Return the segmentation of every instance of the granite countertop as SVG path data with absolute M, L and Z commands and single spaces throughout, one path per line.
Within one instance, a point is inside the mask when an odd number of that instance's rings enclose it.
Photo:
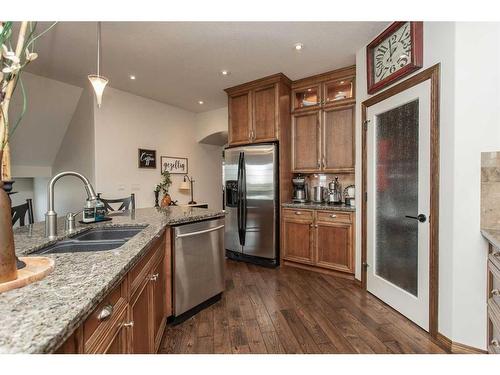
M 498 229 L 481 229 L 481 234 L 496 248 L 500 250 L 500 230 Z
M 113 220 L 97 224 L 87 225 L 78 224 L 77 232 L 83 231 L 90 227 L 107 226 L 147 225 L 147 227 L 119 248 L 105 251 L 43 255 L 55 259 L 55 270 L 42 280 L 22 288 L 0 293 L 0 353 L 44 353 L 54 351 L 84 321 L 94 308 L 116 284 L 143 256 L 147 246 L 164 227 L 224 216 L 224 211 L 187 207 L 170 207 L 165 209 L 145 208 L 129 212 L 112 214 Z M 44 222 L 20 228 L 14 231 L 17 256 L 27 256 L 34 251 L 54 242 L 44 237 Z M 64 224 L 62 217 L 58 223 L 60 239 L 64 238 L 63 230 Z
M 288 203 L 283 203 L 281 207 L 289 208 L 304 209 L 323 210 L 342 211 L 355 212 L 357 207 L 349 206 L 344 204 L 338 205 L 329 204 L 325 203 L 316 203 L 312 202 L 302 203 L 296 203 L 290 202 Z

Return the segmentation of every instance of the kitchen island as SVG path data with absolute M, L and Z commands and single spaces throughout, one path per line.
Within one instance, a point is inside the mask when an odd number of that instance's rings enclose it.
M 225 216 L 223 211 L 186 207 L 170 207 L 165 209 L 147 208 L 121 213 L 111 214 L 112 221 L 88 225 L 78 225 L 75 234 L 97 226 L 132 226 L 145 225 L 144 229 L 119 248 L 103 251 L 54 254 L 43 255 L 53 258 L 55 262 L 55 270 L 42 280 L 22 288 L 0 293 L 0 353 L 50 353 L 58 349 L 89 316 L 98 305 L 123 282 L 129 272 L 142 261 L 151 249 L 151 244 L 165 233 L 165 229 L 173 225 L 188 223 Z M 15 237 L 16 252 L 18 256 L 28 256 L 37 250 L 55 242 L 44 237 L 44 222 L 16 229 L 14 233 Z M 59 220 L 58 224 L 60 236 L 58 240 L 65 238 L 63 220 Z M 128 284 L 125 288 L 128 294 Z

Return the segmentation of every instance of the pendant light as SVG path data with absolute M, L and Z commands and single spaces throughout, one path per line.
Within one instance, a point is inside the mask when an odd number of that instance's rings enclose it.
M 98 107 L 100 108 L 101 106 L 103 92 L 105 87 L 109 80 L 105 77 L 100 75 L 100 61 L 101 39 L 101 22 L 97 22 L 97 74 L 88 75 L 88 78 L 94 90 Z

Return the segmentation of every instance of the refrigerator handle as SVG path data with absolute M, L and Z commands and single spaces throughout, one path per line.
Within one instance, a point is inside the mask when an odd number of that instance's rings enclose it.
M 247 225 L 247 192 L 246 185 L 247 187 L 246 180 L 246 166 L 245 155 L 243 152 L 242 167 L 242 198 L 243 196 L 242 203 L 242 228 L 244 237 L 243 242 L 243 246 L 245 242 L 245 241 Z
M 238 197 L 237 212 L 237 218 L 239 241 L 241 246 L 244 246 L 245 242 L 245 232 L 244 219 L 243 221 L 244 215 L 244 202 L 245 198 L 244 193 L 244 179 L 243 175 L 244 169 L 244 153 L 240 152 L 239 156 L 238 167 L 238 177 L 237 181 L 238 189 L 237 193 Z

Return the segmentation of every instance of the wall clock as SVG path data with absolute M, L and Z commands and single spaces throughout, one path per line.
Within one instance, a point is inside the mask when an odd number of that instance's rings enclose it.
M 423 63 L 423 22 L 395 22 L 391 25 L 371 42 L 367 47 L 367 71 L 368 93 L 372 94 L 393 83 L 405 76 L 421 68 Z

